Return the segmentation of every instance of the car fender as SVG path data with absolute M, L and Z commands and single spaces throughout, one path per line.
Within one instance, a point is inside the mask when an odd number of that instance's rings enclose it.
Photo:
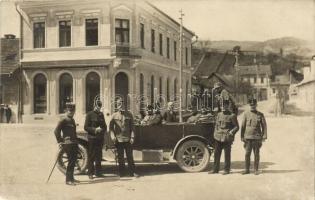
M 175 146 L 171 154 L 172 157 L 175 161 L 176 159 L 176 157 L 177 151 L 180 145 L 189 140 L 191 140 L 195 139 L 202 142 L 207 146 L 209 150 L 212 150 L 208 147 L 210 147 L 208 140 L 206 138 L 199 135 L 190 135 L 188 136 L 187 136 L 179 140 Z

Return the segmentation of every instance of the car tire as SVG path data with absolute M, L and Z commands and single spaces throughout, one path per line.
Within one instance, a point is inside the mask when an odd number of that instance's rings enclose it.
M 77 160 L 74 171 L 74 175 L 83 174 L 86 172 L 87 168 L 88 158 L 88 154 L 87 147 L 81 144 L 78 144 L 78 151 Z M 66 155 L 65 151 L 61 148 L 60 148 L 57 154 L 57 167 L 61 172 L 65 174 L 66 172 L 66 168 L 68 161 L 67 155 Z
M 186 141 L 182 144 L 179 147 L 176 154 L 176 158 L 178 166 L 183 170 L 187 172 L 200 172 L 204 170 L 208 167 L 210 159 L 210 153 L 206 146 L 203 142 L 196 140 L 189 140 L 187 141 Z

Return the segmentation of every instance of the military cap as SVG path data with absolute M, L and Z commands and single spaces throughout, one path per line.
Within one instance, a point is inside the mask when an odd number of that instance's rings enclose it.
M 74 111 L 75 109 L 75 104 L 71 102 L 67 102 L 66 105 L 66 109 L 70 111 Z
M 254 98 L 249 98 L 248 102 L 250 106 L 251 105 L 257 105 L 257 100 Z

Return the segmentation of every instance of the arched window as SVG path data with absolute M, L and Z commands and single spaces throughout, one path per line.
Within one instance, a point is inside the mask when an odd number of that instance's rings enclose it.
M 163 101 L 162 100 L 163 88 L 162 77 L 160 77 L 159 80 L 159 102 Z
M 86 77 L 86 112 L 92 111 L 94 106 L 94 102 L 96 97 L 100 97 L 100 76 L 95 72 L 90 72 Z
M 168 103 L 170 100 L 170 89 L 169 82 L 169 78 L 167 78 L 167 89 L 166 87 L 167 92 L 166 93 Z
M 67 101 L 68 102 L 72 102 L 73 100 L 73 80 L 72 76 L 68 73 L 65 73 L 61 75 L 59 81 L 59 113 L 64 113 L 65 111 Z
M 150 91 L 151 103 L 153 106 L 154 100 L 154 87 L 155 89 L 154 81 L 154 77 L 152 74 L 151 79 L 151 80 L 150 87 L 151 85 Z
M 140 77 L 140 83 L 139 81 L 140 85 L 139 84 L 140 88 L 139 86 L 140 91 L 140 111 L 145 110 L 145 104 L 144 99 L 145 101 L 144 94 L 144 76 L 141 72 Z
M 175 79 L 174 82 L 174 101 L 178 100 L 177 99 L 177 79 Z
M 37 74 L 34 78 L 34 113 L 46 113 L 47 109 L 47 81 L 46 77 L 42 74 Z

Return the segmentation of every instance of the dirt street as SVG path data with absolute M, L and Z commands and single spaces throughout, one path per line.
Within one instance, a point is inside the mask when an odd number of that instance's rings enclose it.
M 72 199 L 81 200 L 108 199 L 112 200 L 121 199 L 145 200 L 166 199 L 195 200 L 224 199 L 228 200 L 237 199 L 248 200 L 263 199 L 278 200 L 282 199 L 289 200 L 310 200 L 314 198 L 314 118 L 307 116 L 299 116 L 287 115 L 281 118 L 267 117 L 268 129 L 268 139 L 263 145 L 261 152 L 261 167 L 262 173 L 258 176 L 252 175 L 241 175 L 244 165 L 244 150 L 238 131 L 235 143 L 232 148 L 232 174 L 225 176 L 219 174 L 210 176 L 207 172 L 195 173 L 184 173 L 174 164 L 137 165 L 139 174 L 144 175 L 139 178 L 127 178 L 119 179 L 115 174 L 114 165 L 104 162 L 103 167 L 107 178 L 90 180 L 84 175 L 75 177 L 83 183 L 74 187 L 64 185 L 64 177 L 59 171 L 55 170 L 49 183 L 45 183 L 54 160 L 57 147 L 53 133 L 53 126 L 29 125 L 1 125 L 0 152 L 0 199 L 28 199 L 32 200 L 41 199 Z M 211 156 L 211 168 L 213 159 Z

